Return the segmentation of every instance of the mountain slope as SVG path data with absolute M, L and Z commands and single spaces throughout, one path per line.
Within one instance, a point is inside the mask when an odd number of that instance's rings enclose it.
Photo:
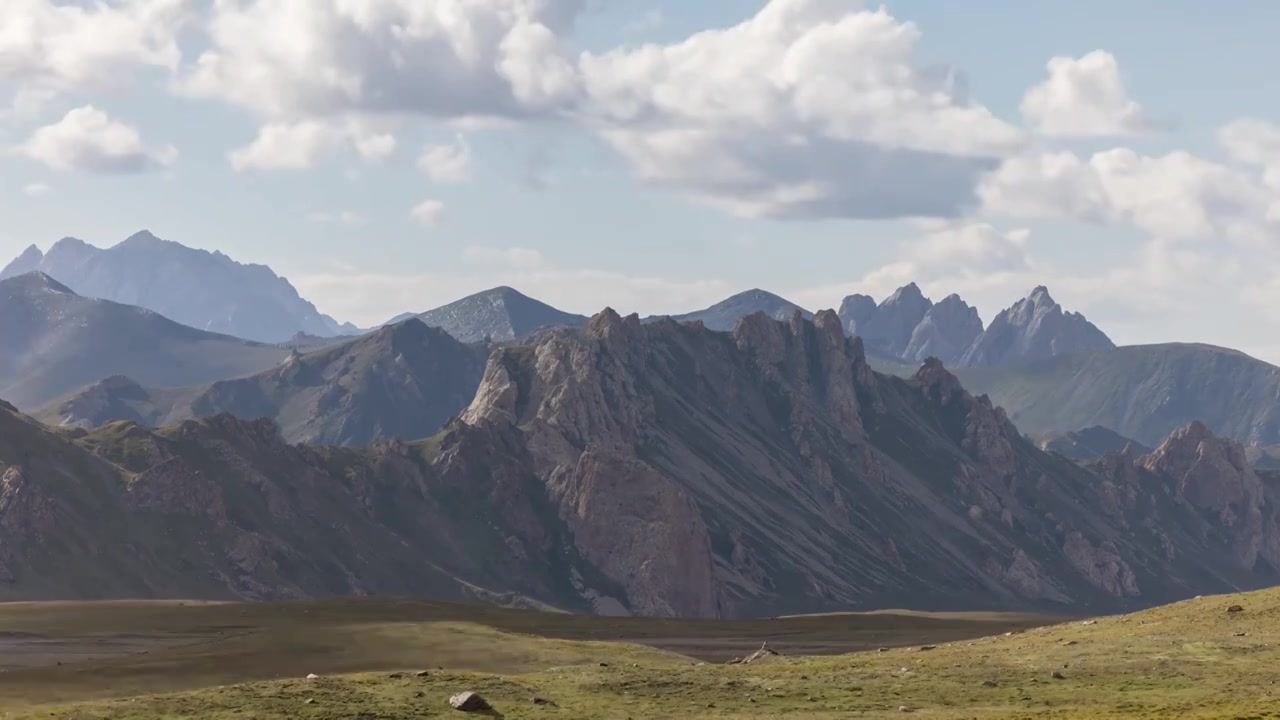
M 671 317 L 678 322 L 701 322 L 709 329 L 721 331 L 730 331 L 741 318 L 760 312 L 776 320 L 787 320 L 798 311 L 803 317 L 812 318 L 812 313 L 781 297 L 760 289 L 752 289 L 732 296 L 705 309 Z M 645 320 L 650 322 L 660 318 L 654 317 Z
M 40 407 L 76 389 L 114 375 L 126 375 L 153 387 L 196 384 L 253 373 L 273 366 L 288 357 L 288 350 L 197 330 L 143 309 L 79 296 L 47 275 L 36 272 L 0 281 L 0 395 L 22 408 Z
M 1046 359 L 1054 356 L 1080 352 L 1112 349 L 1116 345 L 1080 313 L 1066 312 L 1054 301 L 1045 287 L 1039 286 L 1030 295 L 997 315 L 992 322 L 964 353 L 956 367 L 991 366 L 1004 366 Z
M 1214 432 L 1250 445 L 1280 445 L 1280 369 L 1233 350 L 1191 343 L 1121 347 L 1113 350 L 1068 355 L 1018 368 L 969 368 L 956 371 L 967 389 L 991 395 L 993 402 L 1005 408 L 1018 428 L 1032 436 L 1099 425 L 1150 446 L 1158 445 L 1170 432 L 1195 420 L 1203 421 Z
M 110 248 L 101 249 L 70 237 L 57 242 L 46 255 L 33 245 L 0 272 L 0 280 L 33 271 L 44 272 L 81 295 L 146 308 L 182 324 L 204 330 L 262 342 L 281 342 L 298 332 L 322 336 L 356 333 L 354 326 L 339 324 L 302 298 L 287 280 L 279 277 L 267 266 L 241 264 L 222 254 L 189 248 L 143 231 Z
M 586 317 L 565 312 L 524 295 L 509 287 L 500 287 L 469 296 L 450 304 L 417 315 L 416 317 L 429 326 L 440 328 L 462 343 L 501 342 L 522 338 L 539 329 L 556 326 L 577 326 L 587 321 Z M 401 321 L 407 317 L 402 315 L 392 320 L 389 324 Z
M 985 398 L 972 396 L 934 359 L 909 380 L 876 375 L 833 311 L 781 323 L 758 314 L 743 319 L 731 335 L 665 319 L 648 324 L 606 310 L 581 330 L 557 329 L 492 353 L 473 403 L 439 435 L 411 445 L 392 441 L 364 450 L 288 447 L 267 421 L 248 422 L 221 415 L 153 432 L 118 423 L 75 438 L 0 408 L 0 598 L 93 596 L 267 597 L 343 593 L 501 593 L 567 609 L 706 617 L 743 616 L 907 606 L 920 609 L 1023 608 L 1117 609 L 1197 594 L 1280 582 L 1280 524 L 1275 482 L 1246 467 L 1243 448 L 1191 425 L 1144 459 L 1109 455 L 1091 471 L 1035 447 Z
M 464 478 L 432 470 L 422 447 L 391 443 L 360 451 L 291 447 L 283 443 L 268 421 L 248 422 L 220 416 L 153 433 L 123 422 L 73 440 L 0 407 L 0 599 L 197 597 L 254 599 L 338 595 L 427 595 L 444 598 L 518 601 L 521 594 L 563 600 L 568 610 L 577 607 L 566 575 L 575 559 L 546 552 L 556 542 L 538 509 L 519 500 L 537 495 L 513 488 L 509 505 L 492 507 L 488 498 L 520 480 L 479 473 Z M 506 597 L 484 591 L 486 585 L 512 589 Z M 457 449 L 447 440 L 440 445 L 442 453 Z M 485 458 L 470 458 L 480 470 Z
M 249 377 L 220 381 L 204 387 L 154 390 L 144 388 L 126 378 L 109 378 L 35 414 L 48 423 L 91 429 L 122 419 L 153 427 L 226 413 L 249 420 L 267 417 L 280 426 L 283 438 L 292 443 L 360 446 L 391 438 L 416 439 L 432 435 L 470 403 L 483 371 L 488 348 L 467 346 L 415 319 L 382 329 L 345 344 L 304 355 L 294 354 L 277 368 Z
M 651 614 L 755 614 L 900 604 L 993 607 L 1072 605 L 1120 606 L 1177 597 L 1197 588 L 1270 583 L 1277 577 L 1270 565 L 1219 569 L 1213 561 L 1223 545 L 1201 541 L 1207 521 L 1178 503 L 1142 505 L 1143 522 L 1167 523 L 1174 553 L 1147 537 L 1136 540 L 1110 518 L 1096 478 L 1067 460 L 1035 449 L 987 400 L 973 398 L 934 360 L 909 381 L 879 376 L 869 370 L 859 342 L 843 338 L 840 320 L 830 311 L 783 325 L 758 314 L 744 319 L 731 337 L 668 321 L 647 324 L 607 312 L 591 320 L 585 336 L 556 332 L 535 347 L 497 350 L 465 422 L 521 441 L 568 524 L 580 553 L 623 588 L 625 606 Z M 1274 502 L 1257 500 L 1274 515 Z

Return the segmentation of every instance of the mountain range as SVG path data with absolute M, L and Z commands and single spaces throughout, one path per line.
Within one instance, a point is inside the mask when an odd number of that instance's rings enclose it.
M 1276 478 L 1248 467 L 1243 447 L 1191 423 L 1147 455 L 1112 453 L 1087 468 L 1035 447 L 985 397 L 974 397 L 935 359 L 907 379 L 878 374 L 832 310 L 779 322 L 759 313 L 741 320 L 731 334 L 664 319 L 648 323 L 605 310 L 581 329 L 556 329 L 493 350 L 471 404 L 433 438 L 347 449 L 288 445 L 273 423 L 219 415 L 153 431 L 125 421 L 91 431 L 49 428 L 7 406 L 0 408 L 0 598 L 79 597 L 288 597 L 342 593 L 415 594 L 483 598 L 606 613 L 723 617 L 879 607 L 1106 609 L 1152 604 L 1188 595 L 1280 583 L 1280 514 Z
M 289 357 L 289 349 L 202 331 L 171 321 L 149 310 L 80 296 L 46 274 L 34 272 L 0 281 L 0 396 L 23 408 L 37 408 L 82 387 L 115 375 L 126 375 L 153 386 L 200 384 L 261 371 L 274 366 Z
M 971 392 L 988 394 L 1024 432 L 1033 435 L 1099 425 L 1146 445 L 1157 445 L 1169 432 L 1197 419 L 1217 433 L 1252 446 L 1280 445 L 1280 369 L 1237 351 L 1197 344 L 1163 344 L 1122 347 L 1107 351 L 1069 354 L 1010 368 L 964 368 L 956 373 Z
M 277 367 L 252 376 L 219 381 L 203 386 L 175 388 L 147 388 L 125 376 L 113 376 L 82 390 L 33 414 L 50 424 L 90 429 L 123 420 L 154 427 L 226 413 L 246 419 L 268 418 L 277 424 L 286 442 L 360 446 L 395 438 L 415 439 L 430 436 L 469 404 L 479 383 L 489 347 L 464 345 L 443 331 L 413 319 L 375 331 L 350 342 L 304 354 L 295 351 Z
M 311 303 L 301 298 L 292 285 L 265 266 L 240 264 L 220 252 L 207 252 L 158 238 L 147 231 L 141 231 L 112 247 L 102 249 L 75 238 L 64 238 L 53 245 L 46 254 L 33 244 L 0 271 L 0 280 L 36 271 L 43 272 L 80 295 L 149 309 L 181 324 L 212 332 L 267 343 L 283 342 L 298 332 L 319 336 L 329 336 L 358 333 L 358 329 L 319 312 Z

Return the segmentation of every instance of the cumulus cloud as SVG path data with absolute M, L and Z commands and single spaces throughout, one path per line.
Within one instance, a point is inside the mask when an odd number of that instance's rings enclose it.
M 69 111 L 59 122 L 39 128 L 18 150 L 22 154 L 55 170 L 105 174 L 137 173 L 169 166 L 177 159 L 178 152 L 174 147 L 152 148 L 145 146 L 137 130 L 132 126 L 113 120 L 104 112 L 92 106 L 85 106 Z
M 303 170 L 312 168 L 347 145 L 351 146 L 361 158 L 370 161 L 380 161 L 393 154 L 398 142 L 393 134 L 384 132 L 365 122 L 351 119 L 342 122 L 327 120 L 269 123 L 262 126 L 253 142 L 229 153 L 228 160 L 237 172 L 252 171 Z
M 1280 126 L 1268 122 L 1257 118 L 1245 117 L 1234 121 L 1221 128 L 1218 133 L 1219 142 L 1233 159 L 1239 162 L 1263 167 L 1266 172 L 1266 181 L 1273 189 L 1280 189 Z
M 979 190 L 986 212 L 1020 218 L 1073 220 L 1085 222 L 1129 225 L 1157 238 L 1175 241 L 1225 239 L 1254 243 L 1276 237 L 1277 219 L 1269 217 L 1275 206 L 1275 194 L 1257 175 L 1178 151 L 1159 156 L 1144 156 L 1124 147 L 1093 154 L 1087 161 L 1069 152 L 1032 155 L 1012 159 L 984 180 Z
M 426 146 L 419 157 L 418 166 L 428 178 L 437 183 L 461 183 L 470 178 L 472 156 L 470 146 L 462 135 L 458 135 L 453 143 Z
M 15 83 L 26 102 L 73 89 L 110 87 L 126 77 L 137 67 L 176 69 L 182 59 L 176 34 L 190 15 L 190 0 L 106 0 L 90 3 L 68 3 L 57 0 L 5 0 L 0 6 L 0 80 Z
M 438 200 L 428 199 L 419 203 L 410 210 L 410 217 L 415 221 L 423 226 L 432 227 L 439 225 L 443 221 L 446 209 L 444 203 Z
M 181 87 L 191 94 L 231 102 L 265 118 L 290 120 L 372 113 L 413 114 L 445 118 L 476 116 L 521 117 L 559 107 L 577 91 L 576 77 L 557 40 L 569 30 L 585 0 L 454 0 L 445 3 L 410 0 L 223 0 L 214 4 L 210 25 L 210 45 L 182 80 Z M 285 42 L 278 31 L 281 27 L 290 28 Z
M 342 133 L 328 123 L 317 121 L 306 121 L 295 123 L 277 123 L 265 125 L 260 129 L 257 138 L 249 145 L 232 151 L 228 157 L 231 165 L 238 172 L 253 170 L 299 170 L 311 168 L 323 157 L 333 151 L 342 140 Z
M 921 66 L 914 58 L 919 33 L 914 25 L 898 21 L 883 10 L 867 11 L 853 0 L 772 0 L 756 15 L 731 28 L 698 33 L 679 43 L 617 49 L 600 55 L 584 54 L 581 63 L 586 99 L 582 115 L 647 180 L 670 186 L 742 216 L 882 218 L 908 216 L 956 216 L 973 204 L 978 178 L 1023 144 L 1023 133 L 966 97 L 961 79 L 952 69 Z
M 1040 134 L 1060 138 L 1082 138 L 1120 136 L 1143 132 L 1146 125 L 1141 106 L 1127 96 L 1117 61 L 1111 53 L 1099 50 L 1078 58 L 1054 57 L 1047 64 L 1048 77 L 1044 82 L 1030 89 L 1022 101 L 1021 110 L 1028 123 Z

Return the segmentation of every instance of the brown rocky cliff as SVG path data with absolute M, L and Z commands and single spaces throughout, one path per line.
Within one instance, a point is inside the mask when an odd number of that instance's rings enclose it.
M 1216 437 L 1201 422 L 1195 422 L 1174 432 L 1158 449 L 1139 461 L 1143 468 L 1171 479 L 1175 486 L 1177 496 L 1197 510 L 1212 515 L 1231 538 L 1233 560 L 1241 568 L 1252 569 L 1265 548 L 1270 562 L 1280 559 L 1275 550 L 1280 545 L 1275 508 L 1269 503 L 1263 483 L 1247 460 L 1243 446 L 1232 440 Z

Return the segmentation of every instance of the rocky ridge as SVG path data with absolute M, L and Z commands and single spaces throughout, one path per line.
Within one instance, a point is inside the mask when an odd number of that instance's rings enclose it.
M 602 613 L 721 617 L 909 606 L 924 609 L 1121 609 L 1236 587 L 1276 584 L 1275 482 L 1238 462 L 1243 451 L 1192 426 L 1147 457 L 1110 455 L 1090 470 L 1037 449 L 987 397 L 970 395 L 940 361 L 928 359 L 911 379 L 885 377 L 870 370 L 861 339 L 846 337 L 840 317 L 830 311 L 780 322 L 759 314 L 744 318 L 730 335 L 666 319 L 648 323 L 605 310 L 580 330 L 558 329 L 492 352 L 472 404 L 439 435 L 419 443 L 385 442 L 367 450 L 289 447 L 271 424 L 219 416 L 155 431 L 117 423 L 86 434 L 56 433 L 8 411 L 0 411 L 0 472 L 7 478 L 0 505 L 0 544 L 8 580 L 0 583 L 0 597 L 14 598 L 95 587 L 101 572 L 115 571 L 104 592 L 259 597 L 333 593 L 426 593 L 510 598 Z M 40 567 L 66 568 L 53 577 Z M 87 516 L 84 492 L 95 498 Z

